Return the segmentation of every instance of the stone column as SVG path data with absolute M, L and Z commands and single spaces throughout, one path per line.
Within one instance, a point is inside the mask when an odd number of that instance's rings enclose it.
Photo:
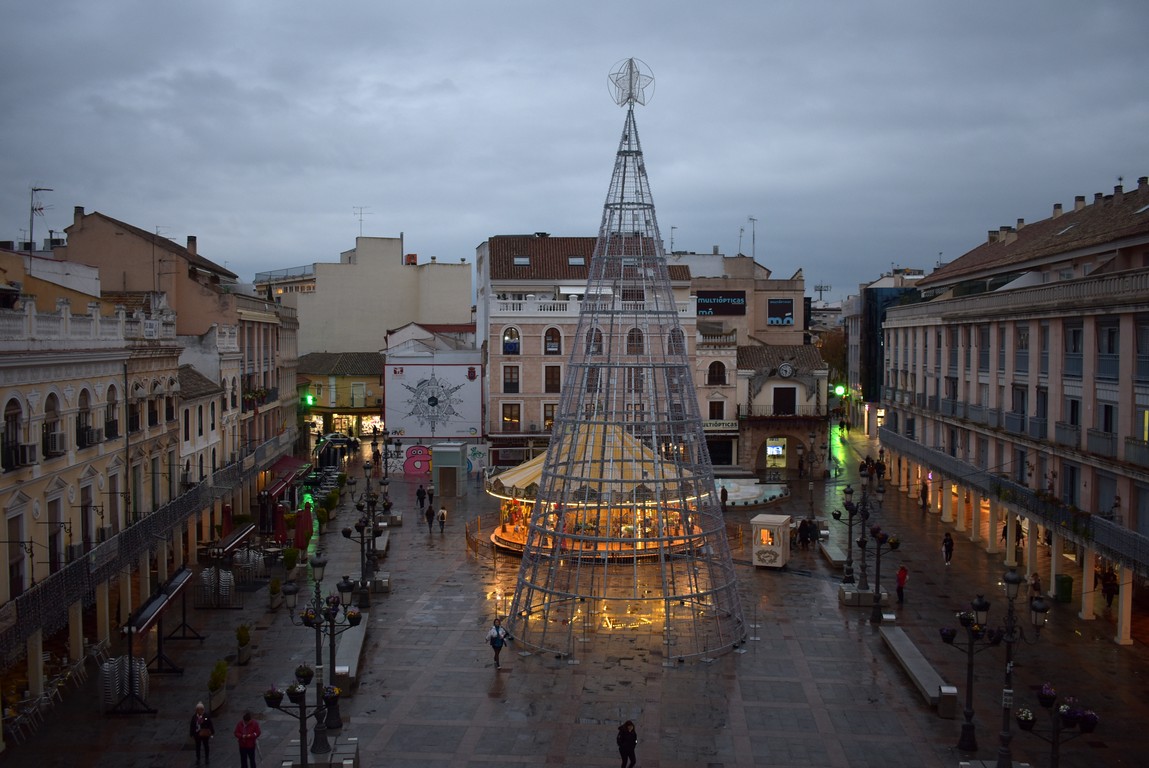
M 110 585 L 108 581 L 103 581 L 96 585 L 95 590 L 96 620 L 96 642 L 100 642 L 110 638 L 111 630 L 110 603 Z
M 988 522 L 987 525 L 988 531 L 986 541 L 986 552 L 992 554 L 998 553 L 1000 550 L 999 544 L 1000 540 L 1000 521 L 1003 515 L 1003 507 L 1001 503 L 991 498 L 989 502 Z
M 955 530 L 958 532 L 963 532 L 967 530 L 967 519 L 969 500 L 972 495 L 971 489 L 964 486 L 959 486 L 957 497 L 955 501 Z
M 980 495 L 975 493 L 972 497 L 971 502 L 971 519 L 969 539 L 972 542 L 978 542 L 981 537 L 981 515 L 983 498 Z
M 1113 641 L 1120 645 L 1132 645 L 1131 629 L 1132 583 L 1132 571 L 1127 567 L 1123 566 L 1118 569 L 1118 579 L 1119 591 L 1116 599 L 1117 605 L 1117 633 Z
M 1017 550 L 1016 525 L 1016 516 L 1012 511 L 1007 508 L 1005 520 L 1006 528 L 1006 534 L 1005 555 L 1004 564 L 1008 567 L 1017 567 L 1018 564 L 1016 554 Z
M 941 522 L 946 523 L 952 523 L 954 519 L 953 508 L 953 502 L 952 481 L 943 477 L 941 481 Z M 961 491 L 959 486 L 959 495 Z
M 1082 548 L 1080 577 L 1082 581 L 1080 608 L 1078 617 L 1083 620 L 1092 620 L 1096 619 L 1095 608 L 1095 600 L 1096 590 L 1092 587 L 1096 566 L 1096 549 L 1090 545 Z

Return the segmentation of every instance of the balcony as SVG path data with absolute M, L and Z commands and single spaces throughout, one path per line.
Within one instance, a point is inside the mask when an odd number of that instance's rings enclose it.
M 1062 372 L 1063 376 L 1078 379 L 1082 378 L 1083 364 L 1083 357 L 1081 353 L 1066 353 L 1063 359 L 1063 364 Z
M 564 301 L 547 298 L 530 298 L 521 300 L 498 300 L 493 303 L 490 317 L 504 319 L 515 318 L 521 320 L 534 317 L 541 319 L 569 318 L 573 322 L 577 322 L 584 302 L 573 298 Z M 651 311 L 656 312 L 662 309 L 654 302 L 624 302 L 616 298 L 591 299 L 588 306 L 599 312 L 623 312 L 627 313 Z M 686 302 L 676 302 L 675 309 L 680 317 L 695 317 L 695 301 Z
M 1097 356 L 1097 366 L 1096 377 L 1100 379 L 1111 380 L 1117 380 L 1119 373 L 1119 356 L 1115 354 L 1105 354 L 1099 353 Z
M 1112 432 L 1107 432 L 1096 429 L 1087 429 L 1087 450 L 1091 453 L 1109 458 L 1115 458 L 1117 454 L 1117 435 Z
M 1034 439 L 1043 440 L 1047 438 L 1047 418 L 1030 417 L 1028 425 L 1028 436 Z
M 1130 437 L 1125 438 L 1125 439 L 1125 453 L 1124 457 L 1127 462 L 1149 469 L 1149 442 Z
M 732 330 L 728 332 L 720 334 L 699 334 L 698 347 L 711 349 L 722 348 L 729 348 L 737 346 L 737 330 Z
M 987 409 L 986 416 L 987 414 L 986 424 L 991 428 L 1000 428 L 1002 425 L 1002 411 L 999 409 Z
M 986 411 L 985 407 L 980 405 L 968 404 L 967 407 L 967 419 L 974 422 L 986 425 L 987 421 Z
M 737 415 L 738 420 L 751 419 L 784 419 L 807 418 L 824 418 L 825 412 L 817 406 L 798 406 L 787 410 L 765 405 L 755 405 L 749 406 L 739 405 Z
M 1080 444 L 1080 426 L 1057 421 L 1059 422 L 1055 422 L 1054 443 L 1075 449 L 1079 448 Z
M 955 401 L 948 399 L 943 399 L 940 403 L 940 410 L 942 415 L 946 417 L 954 417 Z
M 1135 364 L 1135 380 L 1142 383 L 1149 382 L 1149 355 L 1137 354 Z
M 1015 434 L 1022 435 L 1026 434 L 1026 416 L 1022 413 L 1016 413 L 1008 412 L 1004 414 L 1004 429 L 1009 432 Z

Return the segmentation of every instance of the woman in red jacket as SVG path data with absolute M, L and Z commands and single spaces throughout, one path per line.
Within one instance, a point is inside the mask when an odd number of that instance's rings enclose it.
M 256 768 L 256 751 L 257 741 L 261 734 L 260 724 L 253 720 L 250 712 L 245 712 L 241 721 L 236 725 L 234 733 L 239 745 L 241 768 Z

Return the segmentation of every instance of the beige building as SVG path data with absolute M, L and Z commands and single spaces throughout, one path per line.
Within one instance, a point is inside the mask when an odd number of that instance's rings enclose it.
M 1077 609 L 1082 618 L 1092 619 L 1103 609 L 1094 586 L 1111 577 L 1118 585 L 1115 642 L 1132 643 L 1134 598 L 1149 569 L 1149 321 L 1149 178 L 1142 177 L 1134 189 L 1078 198 L 1070 210 L 1056 204 L 1049 219 L 994 229 L 984 243 L 917 282 L 922 301 L 889 307 L 884 326 L 885 361 L 882 401 L 887 416 L 880 432 L 895 486 L 940 512 L 942 520 L 1024 573 L 1037 569 L 1039 546 L 1049 546 L 1049 559 L 1041 580 L 1057 600 L 1071 601 L 1073 583 L 1081 587 Z M 1027 533 L 1020 548 L 1016 532 Z
M 341 253 L 339 263 L 317 262 L 308 266 L 258 273 L 255 277 L 256 292 L 277 302 L 297 309 L 300 322 L 299 353 L 379 351 L 386 331 L 409 323 L 472 323 L 472 269 L 465 259 L 450 263 L 434 258 L 420 263 L 416 254 L 405 253 L 402 234 L 397 238 L 357 237 L 355 248 Z

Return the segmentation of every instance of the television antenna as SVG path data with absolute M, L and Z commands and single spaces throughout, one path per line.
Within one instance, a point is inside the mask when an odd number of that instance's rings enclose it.
M 739 235 L 738 254 L 736 255 L 742 256 L 742 243 L 744 231 L 745 227 L 740 227 L 739 231 Z
M 752 230 L 752 259 L 756 259 L 756 223 L 758 219 L 753 216 L 748 216 L 748 220 L 751 224 Z
M 819 301 L 821 302 L 823 299 L 823 293 L 831 290 L 832 286 L 828 284 L 818 284 L 814 286 L 814 290 L 819 293 Z
M 354 215 L 359 219 L 359 236 L 363 237 L 363 219 L 365 215 L 372 215 L 372 212 L 369 211 L 366 206 L 353 206 Z

